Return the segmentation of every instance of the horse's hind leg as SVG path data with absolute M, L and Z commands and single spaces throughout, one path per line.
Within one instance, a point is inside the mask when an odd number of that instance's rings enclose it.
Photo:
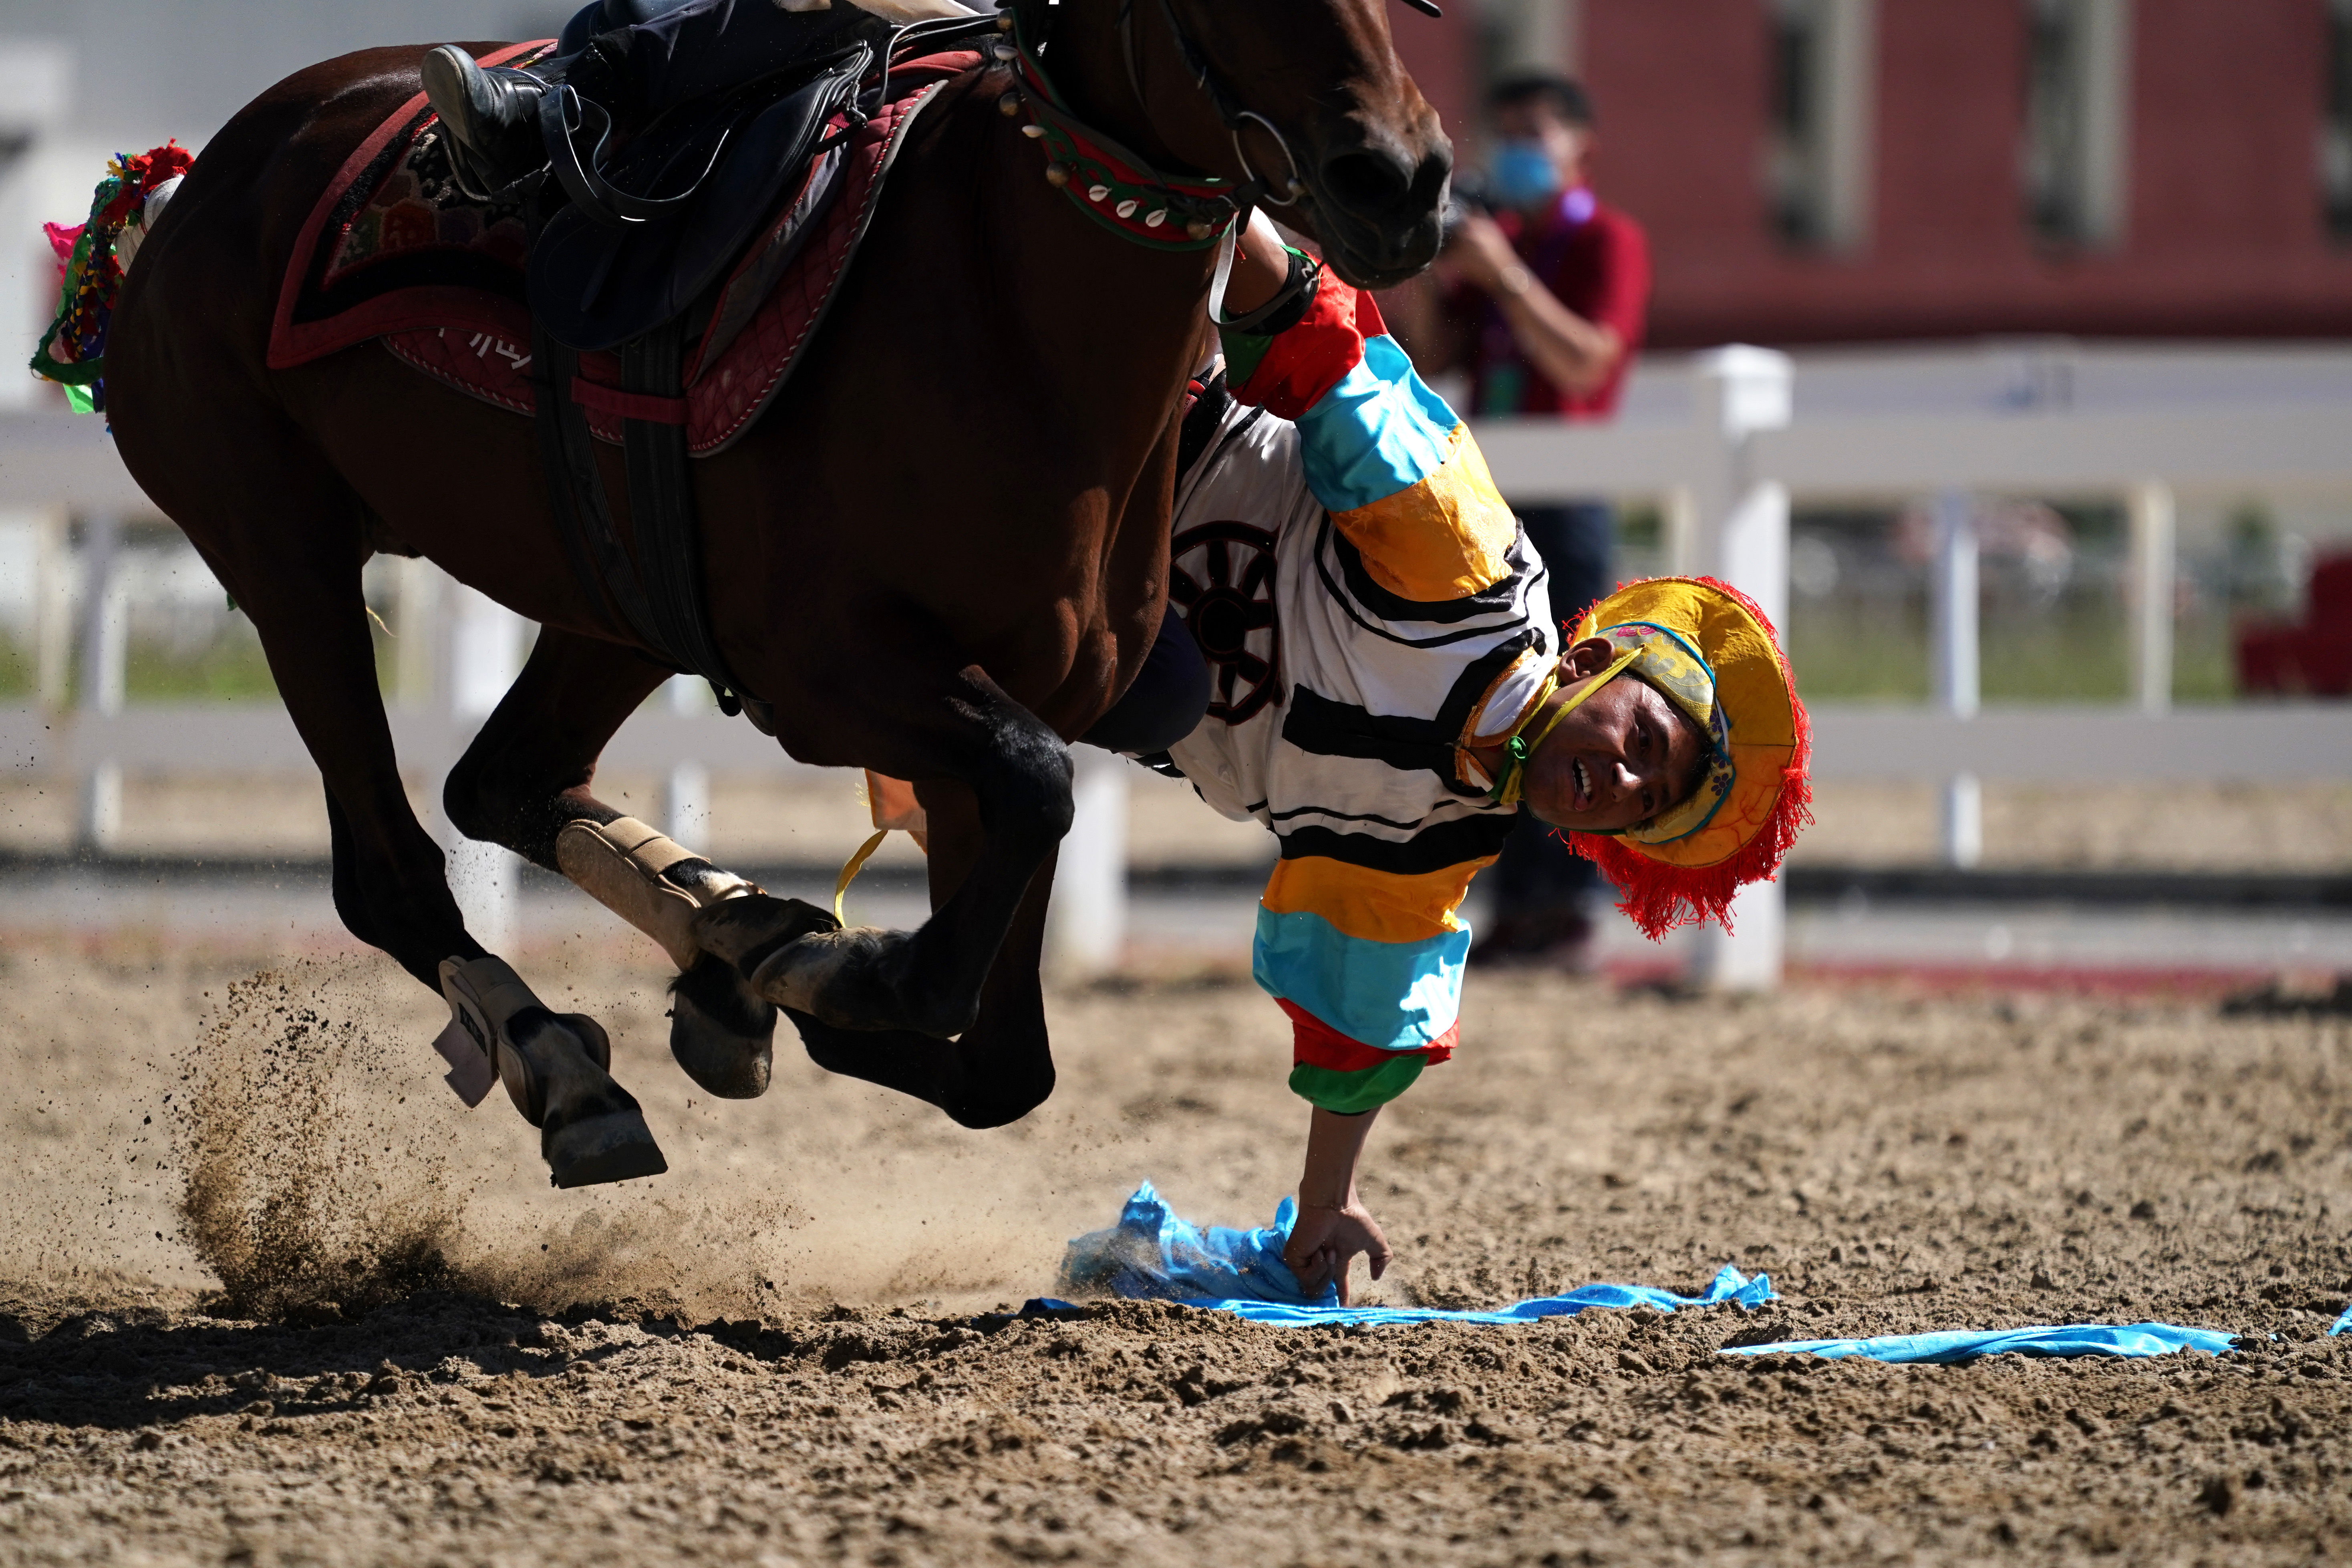
M 968 789 L 973 812 L 969 828 L 935 821 L 934 849 L 955 853 L 957 837 L 979 842 L 970 869 L 922 928 L 910 933 L 864 929 L 808 934 L 793 929 L 775 900 L 735 900 L 697 916 L 696 932 L 706 948 L 733 962 L 765 997 L 840 1029 L 906 1030 L 944 1040 L 972 1026 L 988 976 L 1030 884 L 1069 827 L 1071 759 L 1058 736 L 974 666 L 958 666 L 935 627 L 874 626 L 876 638 L 842 655 L 864 663 L 854 681 L 826 682 L 819 673 L 802 684 L 829 698 L 815 718 L 840 749 L 891 776 L 912 779 L 930 793 L 946 784 Z
M 286 708 L 321 773 L 329 796 L 338 909 L 355 935 L 383 949 L 420 982 L 446 996 L 453 986 L 477 1002 L 477 1040 L 523 1114 L 537 1126 L 556 1184 L 568 1186 L 656 1173 L 667 1167 L 635 1103 L 608 1075 L 609 1047 L 591 1019 L 553 1014 L 468 933 L 446 881 L 441 850 L 417 821 L 405 797 L 380 690 L 359 572 L 364 557 L 359 503 L 333 470 L 267 406 L 229 406 L 233 398 L 177 398 L 178 423 L 159 416 L 167 383 L 131 374 L 118 384 L 116 418 L 125 458 L 152 497 L 181 525 L 254 623 Z
M 468 837 L 498 843 L 549 869 L 558 871 L 661 945 L 681 972 L 673 988 L 671 1049 L 681 1067 L 707 1091 L 724 1098 L 755 1098 L 768 1087 L 777 1010 L 726 963 L 699 950 L 689 931 L 693 913 L 724 900 L 759 893 L 756 886 L 686 850 L 590 794 L 598 757 L 614 731 L 669 672 L 626 647 L 550 627 L 542 630 L 523 671 L 448 777 L 444 802 L 453 823 Z M 830 919 L 818 919 L 808 929 L 831 926 Z
M 827 1070 L 865 1079 L 931 1102 L 965 1128 L 990 1128 L 1014 1121 L 1048 1098 L 1056 1080 L 1043 1007 L 1040 967 L 1053 866 L 1051 857 L 1033 879 L 988 975 L 976 1020 L 950 1042 L 906 1031 L 872 1032 L 837 1028 L 803 1012 L 789 1014 L 812 1060 Z M 931 833 L 930 869 L 935 901 L 944 901 L 968 873 L 979 838 L 970 820 L 971 800 L 942 799 L 940 791 L 925 790 Z

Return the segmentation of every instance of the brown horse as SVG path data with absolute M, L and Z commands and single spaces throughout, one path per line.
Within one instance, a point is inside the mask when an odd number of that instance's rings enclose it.
M 679 984 L 678 1021 L 759 1052 L 730 1092 L 758 1092 L 779 1001 L 819 1064 L 920 1097 L 972 1128 L 1017 1120 L 1053 1087 L 1037 965 L 1054 852 L 1072 816 L 1067 739 L 1084 731 L 1133 678 L 1162 618 L 1177 408 L 1198 352 L 1213 252 L 1143 248 L 1096 224 L 1045 177 L 1045 157 L 999 108 L 1013 77 L 999 60 L 950 82 L 909 133 L 856 268 L 793 379 L 746 438 L 695 468 L 710 624 L 728 666 L 773 706 L 778 740 L 794 758 L 913 779 L 929 817 L 932 917 L 916 932 L 839 931 L 809 907 L 751 895 L 715 905 L 696 925 L 705 951 Z M 264 94 L 220 132 L 143 246 L 114 312 L 108 393 L 121 457 L 255 622 L 286 705 L 325 778 L 338 910 L 351 930 L 438 991 L 445 962 L 484 960 L 445 882 L 442 853 L 406 804 L 379 693 L 359 571 L 373 549 L 393 540 L 543 627 L 525 668 L 446 783 L 451 823 L 552 869 L 564 825 L 618 816 L 588 792 L 601 748 L 670 669 L 625 639 L 567 570 L 530 423 L 425 379 L 370 345 L 284 372 L 265 368 L 273 303 L 304 216 L 354 146 L 419 88 L 417 47 L 368 50 L 308 68 Z M 1451 152 L 1392 49 L 1381 0 L 1287 0 L 1282 5 L 1076 0 L 1052 7 L 1051 70 L 1075 115 L 1159 165 L 1239 180 L 1292 157 L 1305 190 L 1286 214 L 1354 283 L 1398 282 L 1431 260 Z M 485 1044 L 564 1186 L 663 1169 L 634 1100 L 610 1079 L 602 1031 L 583 1016 L 551 1015 L 509 974 Z M 626 538 L 625 474 L 608 448 L 604 479 Z M 1213 93 L 1248 111 L 1239 150 Z

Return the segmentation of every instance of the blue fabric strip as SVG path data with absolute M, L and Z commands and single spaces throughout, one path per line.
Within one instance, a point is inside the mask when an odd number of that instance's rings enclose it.
M 2144 1357 L 2192 1349 L 2217 1355 L 2232 1349 L 2233 1336 L 2226 1333 L 2152 1322 L 2124 1326 L 2090 1324 L 2028 1327 L 2009 1330 L 1946 1331 L 1853 1340 L 1800 1341 L 1727 1348 L 1718 1353 L 1750 1356 L 1776 1352 L 1805 1353 L 1830 1359 L 1858 1357 L 1882 1362 L 1956 1364 L 1995 1354 L 2016 1353 L 2044 1357 L 2106 1356 Z
M 1339 1306 L 1335 1286 L 1309 1298 L 1280 1258 L 1297 1212 L 1294 1199 L 1283 1198 L 1273 1226 L 1250 1232 L 1218 1226 L 1202 1231 L 1173 1214 L 1146 1181 L 1128 1201 L 1115 1227 L 1074 1238 L 1066 1250 L 1059 1288 L 1071 1292 L 1105 1293 L 1130 1300 L 1163 1300 L 1231 1312 L 1254 1321 L 1291 1327 L 1324 1324 L 1401 1325 L 1437 1321 L 1517 1325 L 1596 1308 L 1652 1307 L 1664 1311 L 1730 1300 L 1750 1308 L 1775 1298 L 1768 1277 L 1748 1278 L 1727 1264 L 1699 1296 L 1685 1296 L 1654 1287 L 1594 1283 L 1558 1296 L 1531 1299 L 1496 1311 Z M 1031 1306 L 1047 1311 L 1067 1304 L 1042 1298 Z
M 1444 401 L 1424 384 L 1394 339 L 1383 333 L 1366 340 L 1363 357 L 1297 421 L 1305 478 L 1313 494 L 1329 511 L 1349 511 L 1400 492 L 1433 474 L 1448 458 L 1450 436 L 1460 421 Z
M 2345 1310 L 2334 1323 L 2328 1332 L 2331 1337 L 2352 1331 L 2352 1305 L 2348 1305 Z
M 1727 1264 L 1699 1296 L 1683 1296 L 1657 1287 L 1596 1284 L 1488 1311 L 1339 1306 L 1335 1287 L 1309 1298 L 1280 1258 L 1297 1213 L 1294 1199 L 1282 1199 L 1273 1226 L 1248 1232 L 1220 1226 L 1201 1230 L 1172 1213 L 1147 1181 L 1129 1199 L 1115 1227 L 1074 1238 L 1066 1247 L 1058 1287 L 1065 1291 L 1181 1302 L 1277 1326 L 1332 1324 L 1399 1325 L 1442 1321 L 1499 1325 L 1520 1324 L 1593 1309 L 1649 1306 L 1663 1311 L 1728 1301 L 1751 1309 L 1777 1298 L 1766 1275 L 1748 1277 Z M 2008 1330 L 1948 1331 L 1863 1339 L 1796 1341 L 1727 1348 L 1720 1354 L 1750 1356 L 1784 1352 L 1896 1363 L 1958 1364 L 1993 1355 L 2147 1357 L 2189 1349 L 2218 1355 L 2233 1348 L 2233 1336 L 2220 1331 L 2145 1322 L 2132 1325 L 2041 1325 Z M 1066 1300 L 1042 1297 L 1028 1303 L 1024 1317 L 1072 1310 Z M 2352 1331 L 2351 1308 L 2330 1332 Z
M 1386 1050 L 1413 1050 L 1444 1036 L 1456 1022 L 1470 934 L 1466 928 L 1414 942 L 1387 943 L 1347 936 L 1321 916 L 1309 912 L 1276 913 L 1260 906 L 1254 948 L 1254 979 L 1267 994 L 1295 1004 L 1348 1037 Z

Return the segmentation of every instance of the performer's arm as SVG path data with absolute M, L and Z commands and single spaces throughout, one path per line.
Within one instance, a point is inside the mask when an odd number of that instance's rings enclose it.
M 1360 1199 L 1356 1185 L 1356 1168 L 1378 1110 L 1345 1115 L 1318 1108 L 1312 1111 L 1303 1172 L 1298 1187 L 1298 1211 L 1283 1258 L 1305 1289 L 1313 1293 L 1336 1279 L 1340 1305 L 1350 1302 L 1349 1268 L 1355 1255 L 1366 1255 L 1373 1280 L 1381 1279 L 1392 1256 L 1383 1234 Z
M 1449 1059 L 1457 1042 L 1459 1000 L 1469 935 L 1455 915 L 1472 876 L 1490 861 L 1484 858 L 1421 876 L 1379 871 L 1321 857 L 1281 859 L 1261 901 L 1254 955 L 1255 977 L 1293 1022 L 1294 1060 L 1289 1087 L 1313 1107 L 1297 1220 L 1285 1258 L 1310 1292 L 1336 1279 L 1345 1299 L 1348 1265 L 1358 1253 L 1369 1255 L 1375 1279 L 1385 1270 L 1390 1248 L 1355 1185 L 1359 1161 L 1377 1110 L 1409 1088 L 1428 1066 Z
M 1373 300 L 1326 269 L 1312 279 L 1312 293 L 1299 311 L 1277 306 L 1268 321 L 1235 321 L 1237 302 L 1229 287 L 1226 319 L 1220 326 L 1233 395 L 1296 423 L 1307 483 L 1382 587 L 1411 602 L 1446 602 L 1480 592 L 1506 577 L 1517 521 L 1497 493 L 1468 427 L 1423 380 L 1384 324 Z

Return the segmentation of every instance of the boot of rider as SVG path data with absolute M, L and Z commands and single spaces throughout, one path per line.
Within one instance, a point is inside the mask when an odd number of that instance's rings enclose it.
M 699 1087 L 719 1098 L 750 1099 L 763 1094 L 771 1079 L 776 1009 L 745 984 L 731 965 L 707 952 L 693 932 L 693 919 L 703 910 L 760 894 L 757 885 L 716 867 L 635 818 L 621 817 L 604 824 L 579 818 L 563 826 L 555 841 L 558 867 L 582 889 L 660 944 L 680 972 L 672 986 L 670 1045 L 674 1058 Z
M 530 73 L 501 68 L 484 68 L 461 47 L 445 44 L 426 52 L 421 68 L 427 99 L 449 134 L 453 173 L 460 187 L 474 199 L 486 200 L 547 167 L 548 160 L 540 124 L 540 100 L 551 88 Z

